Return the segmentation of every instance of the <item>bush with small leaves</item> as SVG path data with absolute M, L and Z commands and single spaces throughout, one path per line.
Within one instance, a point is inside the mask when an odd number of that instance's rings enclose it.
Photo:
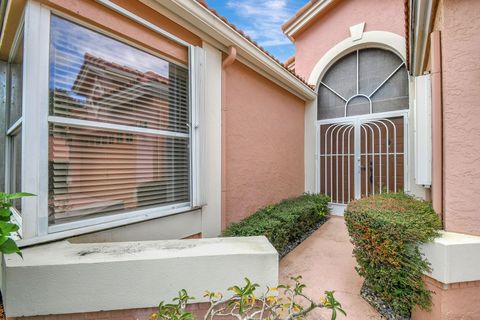
M 441 221 L 428 202 L 416 199 L 403 193 L 385 193 L 350 202 L 345 212 L 345 220 L 354 248 L 354 252 L 358 265 L 357 270 L 360 275 L 365 278 L 365 285 L 392 308 L 398 315 L 408 316 L 415 305 L 428 310 L 431 303 L 431 296 L 422 279 L 422 274 L 430 271 L 429 263 L 422 256 L 419 249 L 419 245 L 432 240 L 439 235 L 438 231 L 441 227 Z
M 228 237 L 256 236 L 265 235 L 282 257 L 292 248 L 292 244 L 296 243 L 304 237 L 306 233 L 316 227 L 320 223 L 326 219 L 328 215 L 328 204 L 330 200 L 326 195 L 320 194 L 304 194 L 300 196 L 284 200 L 278 203 L 264 207 L 238 223 L 234 223 L 225 230 L 224 235 Z
M 295 284 L 291 285 L 280 285 L 275 288 L 267 288 L 265 292 L 261 296 L 257 297 L 255 292 L 259 285 L 252 282 L 246 278 L 244 286 L 234 286 L 229 288 L 232 297 L 224 299 L 222 293 L 206 291 L 204 297 L 208 299 L 209 303 L 209 307 L 204 317 L 204 320 L 209 320 L 230 318 L 240 320 L 281 320 L 308 319 L 309 314 L 315 309 L 324 308 L 331 310 L 331 319 L 335 320 L 339 312 L 346 315 L 341 305 L 334 297 L 334 291 L 326 291 L 324 297 L 318 302 L 313 300 L 304 293 L 306 285 L 301 282 L 301 276 L 291 278 Z M 187 303 L 195 298 L 189 296 L 185 290 L 181 290 L 178 297 L 174 298 L 172 304 L 159 303 L 158 311 L 150 316 L 150 320 L 195 320 L 194 314 L 186 311 Z

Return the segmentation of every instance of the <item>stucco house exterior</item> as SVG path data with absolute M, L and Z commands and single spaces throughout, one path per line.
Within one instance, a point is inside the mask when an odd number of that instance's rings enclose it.
M 435 295 L 432 312 L 414 311 L 413 319 L 475 319 L 480 310 L 480 220 L 476 200 L 480 191 L 480 170 L 476 162 L 480 155 L 479 92 L 480 2 L 445 0 L 311 0 L 282 27 L 295 46 L 295 55 L 283 64 L 200 0 L 8 0 L 1 3 L 0 65 L 2 86 L 0 146 L 6 155 L 0 159 L 0 176 L 7 192 L 27 191 L 37 196 L 24 198 L 13 208 L 16 222 L 21 226 L 18 241 L 25 257 L 7 256 L 2 257 L 1 290 L 7 317 L 41 319 L 50 314 L 59 319 L 82 318 L 125 319 L 145 317 L 160 300 L 169 299 L 182 287 L 200 298 L 204 289 L 221 289 L 248 276 L 262 285 L 275 285 L 278 280 L 278 254 L 264 238 L 229 239 L 217 238 L 225 227 L 244 218 L 261 207 L 304 192 L 322 192 L 332 197 L 331 213 L 341 215 L 348 201 L 381 191 L 404 191 L 431 201 L 445 228 L 440 239 L 422 248 L 434 271 L 424 279 Z

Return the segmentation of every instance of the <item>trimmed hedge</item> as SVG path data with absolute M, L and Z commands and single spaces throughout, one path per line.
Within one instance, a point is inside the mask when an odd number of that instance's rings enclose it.
M 358 264 L 357 271 L 365 280 L 365 285 L 392 308 L 398 315 L 408 316 L 415 304 L 426 311 L 431 307 L 431 294 L 426 288 L 421 276 L 425 272 L 430 271 L 429 263 L 422 256 L 419 250 L 419 245 L 430 241 L 438 236 L 438 231 L 441 227 L 441 221 L 428 202 L 416 199 L 403 193 L 383 193 L 352 202 L 348 205 L 345 215 L 345 220 L 354 248 L 353 252 Z
M 282 256 L 287 253 L 292 245 L 300 239 L 308 232 L 320 224 L 328 216 L 328 205 L 329 199 L 327 196 L 319 194 L 305 194 L 298 197 L 287 199 L 273 205 L 266 206 L 238 223 L 234 223 L 226 229 L 223 236 L 255 236 L 262 235 L 266 236 L 279 253 Z

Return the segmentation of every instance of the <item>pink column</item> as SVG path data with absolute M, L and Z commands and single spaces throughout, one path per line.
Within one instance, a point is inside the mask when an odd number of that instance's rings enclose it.
M 430 52 L 431 58 L 431 70 L 432 92 L 432 177 L 432 201 L 434 210 L 443 217 L 443 153 L 442 112 L 442 93 L 441 74 L 442 70 L 441 63 L 441 52 L 440 31 L 431 32 L 430 38 L 431 42 L 431 48 Z

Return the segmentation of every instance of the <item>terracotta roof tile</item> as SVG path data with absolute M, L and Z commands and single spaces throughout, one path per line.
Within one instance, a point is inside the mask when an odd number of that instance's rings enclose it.
M 292 17 L 282 25 L 282 30 L 284 30 L 286 29 L 304 13 L 314 5 L 319 0 L 310 0 L 309 2 L 302 7 L 295 13 L 293 17 Z
M 285 64 L 281 62 L 273 55 L 261 46 L 255 41 L 236 26 L 230 22 L 228 20 L 226 17 L 222 16 L 214 9 L 209 7 L 205 1 L 201 0 L 196 0 L 196 2 L 203 6 L 218 18 L 239 34 L 248 41 L 258 48 L 265 54 L 275 61 L 279 65 L 306 85 L 313 89 L 315 87 L 307 83 L 305 79 L 293 71 L 287 68 Z

